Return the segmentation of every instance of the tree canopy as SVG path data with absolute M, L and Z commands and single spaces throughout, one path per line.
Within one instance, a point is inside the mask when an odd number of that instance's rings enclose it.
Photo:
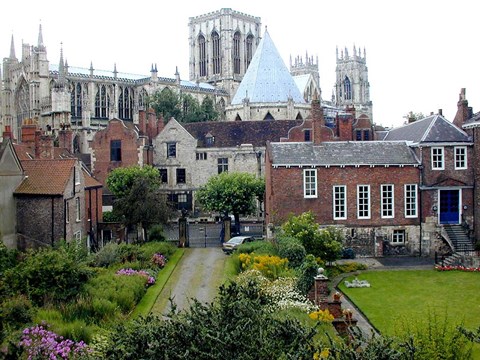
M 155 111 L 157 115 L 162 115 L 167 122 L 172 117 L 181 122 L 195 122 L 216 120 L 219 115 L 215 108 L 215 104 L 212 98 L 208 96 L 204 98 L 200 105 L 199 101 L 195 97 L 190 94 L 182 94 L 180 95 L 168 88 L 164 88 L 163 90 L 155 92 L 150 99 L 150 105 Z
M 208 182 L 197 191 L 197 198 L 205 210 L 210 211 L 216 211 L 222 214 L 233 214 L 238 226 L 240 214 L 246 215 L 254 213 L 256 209 L 256 200 L 263 201 L 265 186 L 264 178 L 257 178 L 252 174 L 237 172 L 224 172 L 210 178 Z
M 161 224 L 166 223 L 171 213 L 171 209 L 167 202 L 166 194 L 160 192 L 159 188 L 160 182 L 160 177 L 159 173 L 154 167 L 150 166 L 141 167 L 137 166 L 118 168 L 112 171 L 107 178 L 107 185 L 109 189 L 115 196 L 113 214 L 120 217 L 125 225 L 130 227 L 139 224 L 146 231 L 152 224 Z

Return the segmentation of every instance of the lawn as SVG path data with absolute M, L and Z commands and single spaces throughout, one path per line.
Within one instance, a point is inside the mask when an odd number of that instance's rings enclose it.
M 480 325 L 480 273 L 453 271 L 442 272 L 433 270 L 404 270 L 400 271 L 368 271 L 358 275 L 358 280 L 367 280 L 370 284 L 371 288 L 347 288 L 343 280 L 338 286 L 366 316 L 370 321 L 381 333 L 393 335 L 406 324 L 412 324 L 414 319 L 424 320 L 435 315 L 441 322 L 446 319 L 451 324 L 463 324 L 470 329 L 477 329 Z M 475 355 L 480 357 L 480 347 L 476 346 Z M 344 279 L 349 281 L 354 280 L 354 275 Z

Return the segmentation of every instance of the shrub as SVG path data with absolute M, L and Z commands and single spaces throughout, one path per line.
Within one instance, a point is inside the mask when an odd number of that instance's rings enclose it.
M 314 282 L 314 278 L 318 273 L 318 265 L 313 255 L 310 254 L 306 256 L 304 261 L 300 267 L 299 270 L 300 275 L 299 275 L 297 283 L 297 287 L 301 293 L 306 295 L 312 287 Z
M 123 243 L 118 246 L 117 253 L 119 257 L 119 259 L 121 263 L 132 262 L 139 260 L 139 261 L 143 261 L 146 259 L 144 254 L 141 249 L 140 245 L 132 244 L 127 244 Z
M 9 290 L 13 293 L 19 293 L 27 295 L 32 302 L 36 305 L 42 305 L 49 301 L 56 301 L 58 302 L 67 301 L 77 296 L 83 285 L 88 279 L 91 273 L 84 263 L 78 263 L 63 248 L 57 249 L 46 248 L 36 251 L 30 251 L 23 262 L 19 263 L 15 268 L 10 269 L 5 272 L 5 282 Z
M 10 249 L 5 246 L 1 241 L 0 244 L 0 278 L 1 278 L 5 270 L 16 266 L 17 262 L 18 251 L 16 250 Z
M 143 276 L 120 276 L 110 272 L 105 272 L 92 279 L 84 286 L 87 293 L 92 299 L 93 302 L 99 299 L 105 299 L 116 305 L 125 314 L 132 310 L 145 293 L 147 278 Z
M 29 299 L 24 294 L 3 299 L 3 300 L 0 304 L 0 343 L 2 342 L 5 336 L 15 330 L 23 328 L 24 324 L 31 322 L 33 317 L 34 309 Z
M 239 246 L 236 250 L 237 253 L 247 253 L 266 254 L 270 254 L 274 255 L 278 252 L 275 249 L 275 248 L 271 242 L 267 241 L 253 241 L 255 242 L 246 243 Z
M 168 258 L 169 258 L 176 252 L 177 248 L 172 244 L 165 242 L 155 241 L 153 242 L 149 242 L 141 245 L 141 250 L 143 254 L 141 258 L 146 260 L 143 265 L 146 266 L 149 264 L 154 254 L 158 253 L 162 254 Z
M 118 253 L 118 249 L 119 245 L 115 243 L 109 243 L 104 246 L 96 253 L 93 256 L 92 261 L 92 265 L 99 267 L 108 267 L 116 263 L 120 263 L 120 257 Z
M 277 256 L 267 255 L 258 255 L 253 253 L 249 254 L 243 253 L 238 256 L 241 266 L 242 270 L 252 269 L 257 270 L 261 273 L 266 277 L 270 279 L 276 279 L 280 276 L 288 273 L 288 260 Z
M 278 253 L 280 257 L 288 259 L 290 267 L 296 268 L 300 266 L 304 260 L 306 255 L 306 251 L 304 246 L 302 245 L 300 241 L 292 237 L 285 236 L 278 239 Z
M 162 225 L 153 225 L 148 231 L 148 241 L 159 241 L 157 242 L 165 241 L 166 238 L 165 238 Z

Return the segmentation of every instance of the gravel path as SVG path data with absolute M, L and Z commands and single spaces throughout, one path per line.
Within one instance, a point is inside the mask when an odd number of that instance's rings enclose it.
M 218 288 L 221 284 L 223 280 L 224 266 L 227 257 L 219 247 L 211 248 L 195 248 L 185 249 L 185 253 L 172 274 L 167 284 L 160 294 L 151 312 L 157 315 L 166 315 L 171 308 L 169 298 L 172 298 L 178 310 L 183 310 L 188 308 L 192 298 L 196 298 L 200 302 L 207 303 L 212 302 L 218 292 Z

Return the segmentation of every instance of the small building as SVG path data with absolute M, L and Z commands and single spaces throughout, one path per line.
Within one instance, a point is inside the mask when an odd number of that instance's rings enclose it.
M 0 145 L 0 242 L 11 248 L 16 247 L 16 210 L 13 192 L 22 181 L 24 176 L 23 168 L 13 146 L 11 139 L 4 136 L 3 141 Z
M 14 192 L 16 204 L 16 211 L 18 244 L 20 248 L 38 247 L 48 245 L 52 246 L 62 240 L 69 241 L 73 240 L 80 241 L 87 235 L 84 222 L 85 214 L 85 177 L 78 159 L 50 159 L 48 160 L 29 160 L 21 162 L 26 174 L 24 179 Z

